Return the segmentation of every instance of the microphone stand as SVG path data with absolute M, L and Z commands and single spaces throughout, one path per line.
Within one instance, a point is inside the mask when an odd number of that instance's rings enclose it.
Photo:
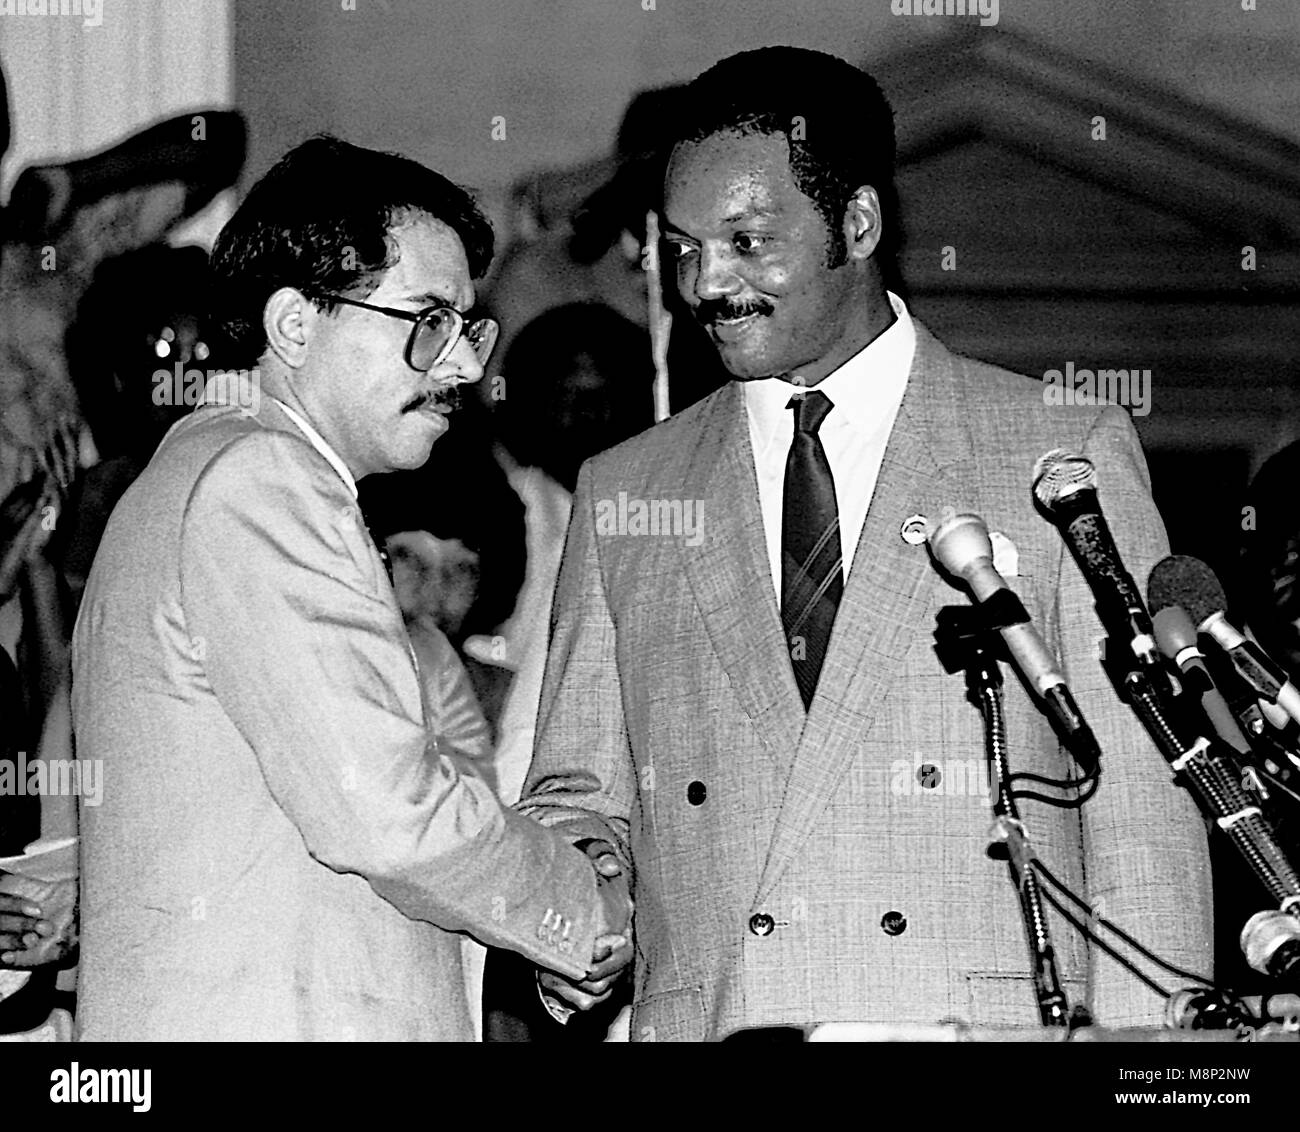
M 1300 918 L 1300 879 L 1259 806 L 1249 798 L 1236 771 L 1232 751 L 1218 740 L 1212 741 L 1199 734 L 1185 743 L 1166 711 L 1166 693 L 1152 679 L 1150 671 L 1135 658 L 1131 650 L 1111 637 L 1106 641 L 1106 667 L 1121 696 L 1129 704 L 1170 766 L 1189 787 L 1202 812 L 1219 826 L 1277 904 L 1281 913 Z M 1121 668 L 1112 658 L 1127 657 L 1129 662 Z
M 1241 757 L 1246 761 L 1242 771 L 1251 777 L 1249 790 L 1258 792 L 1265 803 L 1273 803 L 1272 811 L 1266 806 L 1265 813 L 1273 818 L 1275 829 L 1284 847 L 1293 853 L 1300 849 L 1293 832 L 1289 836 L 1283 836 L 1300 816 L 1300 810 L 1284 808 L 1280 803 L 1284 800 L 1300 806 L 1300 757 L 1289 734 L 1275 729 L 1264 716 L 1258 699 L 1219 652 L 1215 651 L 1204 659 L 1212 679 L 1221 690 L 1250 747 L 1250 755 Z
M 1041 1022 L 1046 1027 L 1071 1028 L 1071 1017 L 1068 1002 L 1061 985 L 1038 877 L 1033 868 L 1034 856 L 1011 789 L 1002 677 L 994 651 L 1001 642 L 996 633 L 1005 626 L 992 624 L 983 607 L 950 607 L 942 611 L 936 636 L 940 655 L 949 671 L 964 668 L 968 695 L 981 712 L 990 777 L 995 787 L 994 822 L 990 836 L 994 843 L 1006 846 L 1011 877 L 1016 885 L 1029 948 L 1033 980 Z

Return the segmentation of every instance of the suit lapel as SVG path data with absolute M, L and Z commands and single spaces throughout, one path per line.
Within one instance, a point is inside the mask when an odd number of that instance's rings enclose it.
M 792 763 L 805 715 L 788 657 L 768 559 L 749 432 L 740 383 L 731 382 L 717 396 L 704 417 L 700 439 L 694 446 L 681 482 L 705 504 L 704 539 L 694 548 L 678 542 L 685 560 L 685 571 L 708 635 L 744 711 L 752 719 L 761 741 L 782 768 Z
M 969 436 L 960 413 L 961 395 L 955 358 L 917 323 L 917 347 L 904 399 L 888 442 L 875 489 L 857 547 L 820 679 L 790 771 L 773 831 L 756 901 L 765 901 L 796 852 L 810 834 L 870 730 L 892 678 L 918 636 L 934 632 L 923 619 L 935 586 L 946 586 L 931 563 L 925 543 L 908 544 L 900 531 L 908 517 L 922 514 L 934 524 L 945 507 L 972 511 L 978 503 Z

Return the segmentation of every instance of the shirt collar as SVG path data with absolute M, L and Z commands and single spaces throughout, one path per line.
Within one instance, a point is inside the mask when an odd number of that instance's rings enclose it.
M 896 319 L 890 326 L 815 387 L 826 394 L 842 415 L 839 419 L 846 422 L 857 432 L 869 436 L 878 429 L 883 419 L 889 419 L 888 409 L 902 398 L 914 356 L 916 343 L 915 325 L 903 300 L 892 292 L 887 293 Z M 742 383 L 746 408 L 761 450 L 765 450 L 780 433 L 784 420 L 790 416 L 787 407 L 791 396 L 808 388 L 780 378 L 769 378 Z
M 271 398 L 301 431 L 312 446 L 327 460 L 347 486 L 355 499 L 358 495 L 358 488 L 354 477 L 343 461 L 335 451 L 301 415 L 280 399 Z

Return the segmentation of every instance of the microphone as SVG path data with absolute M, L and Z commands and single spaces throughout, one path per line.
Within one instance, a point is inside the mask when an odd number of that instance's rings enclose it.
M 1227 603 L 1223 588 L 1212 570 L 1201 560 L 1187 556 L 1171 556 L 1159 565 L 1165 568 L 1164 581 L 1170 600 L 1184 608 L 1198 631 L 1212 637 L 1228 656 L 1237 672 L 1263 699 L 1282 708 L 1291 719 L 1300 722 L 1300 691 L 1289 679 L 1284 671 L 1264 653 L 1262 649 L 1227 621 L 1224 611 Z
M 1300 989 L 1300 920 L 1288 913 L 1278 910 L 1258 912 L 1248 920 L 1240 935 L 1240 946 L 1251 967 L 1275 979 L 1280 985 L 1294 989 Z
M 1200 1031 L 1237 1029 L 1254 1026 L 1255 1021 L 1246 1005 L 1230 992 L 1210 987 L 1198 987 L 1179 990 L 1167 1000 L 1165 1012 L 1165 1027 L 1171 1029 Z
M 1198 644 L 1196 628 L 1187 612 L 1177 601 L 1175 579 L 1178 568 L 1175 558 L 1170 555 L 1155 566 L 1148 579 L 1147 593 L 1149 606 L 1152 611 L 1155 637 L 1161 652 L 1179 668 L 1185 687 L 1198 698 L 1205 715 L 1220 738 L 1237 753 L 1251 759 L 1253 752 L 1232 711 L 1215 684 Z
M 1097 772 L 1101 753 L 1096 738 L 1080 712 L 1053 655 L 1034 628 L 1024 606 L 993 565 L 993 551 L 986 524 L 978 515 L 960 514 L 948 518 L 929 534 L 929 546 L 935 560 L 949 573 L 965 582 L 976 602 L 992 619 L 1008 649 L 1012 662 L 1044 704 L 1051 719 L 1085 774 Z
M 1145 668 L 1159 668 L 1153 625 L 1136 584 L 1123 565 L 1096 495 L 1096 470 L 1091 460 L 1058 448 L 1043 455 L 1035 465 L 1033 491 L 1038 502 L 1062 534 L 1094 594 L 1099 615 L 1109 634 L 1126 642 Z

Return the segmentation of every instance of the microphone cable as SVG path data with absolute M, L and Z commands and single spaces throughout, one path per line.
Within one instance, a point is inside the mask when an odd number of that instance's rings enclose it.
M 1050 886 L 1087 914 L 1088 922 L 1102 926 L 1154 965 L 1173 975 L 1211 987 L 1215 986 L 1213 980 L 1186 970 L 1163 959 L 1139 942 L 1135 937 L 1101 914 L 1060 880 L 1037 856 L 1034 861 L 1034 868 Z M 1049 892 L 1045 892 L 1046 899 L 1085 935 L 1128 969 L 1142 977 L 1127 959 L 1117 953 L 1085 924 L 1081 923 Z M 1155 989 L 1154 984 L 1143 978 Z M 1168 998 L 1169 992 L 1162 992 Z
M 1012 796 L 1017 799 L 1030 799 L 1061 809 L 1077 809 L 1093 797 L 1100 783 L 1100 771 L 1093 771 L 1077 779 L 1054 779 L 1027 772 L 1012 772 L 1008 777 L 1009 784 L 1012 788 Z M 1016 781 L 1025 781 L 1062 790 L 1081 790 L 1077 797 L 1064 798 L 1047 796 L 1031 790 L 1015 789 Z

